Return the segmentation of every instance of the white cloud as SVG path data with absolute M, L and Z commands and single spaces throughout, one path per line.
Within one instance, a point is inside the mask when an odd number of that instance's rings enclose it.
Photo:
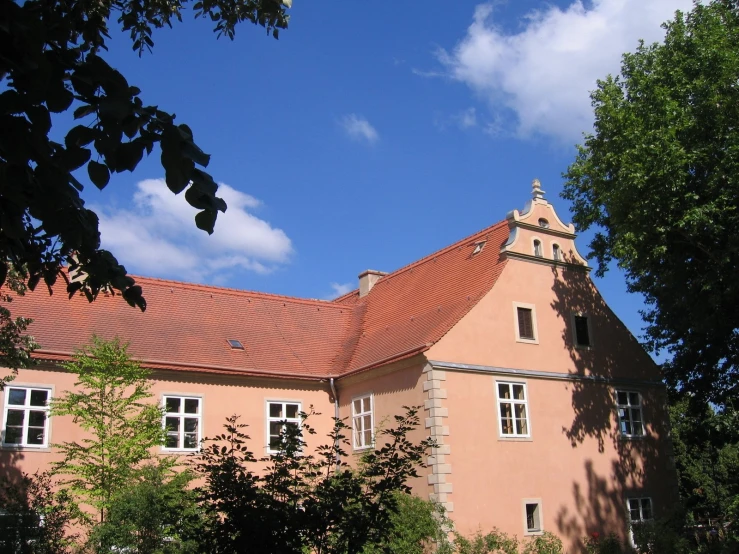
M 580 142 L 582 132 L 592 130 L 592 111 L 588 92 L 596 88 L 596 80 L 619 72 L 621 56 L 624 52 L 634 51 L 640 38 L 649 43 L 662 40 L 665 35 L 660 23 L 672 18 L 676 10 L 690 10 L 693 0 L 593 0 L 585 5 L 579 0 L 564 9 L 547 3 L 542 9 L 529 12 L 520 31 L 508 33 L 495 24 L 493 5 L 485 4 L 477 6 L 472 23 L 463 39 L 450 51 L 440 50 L 437 56 L 447 71 L 446 76 L 466 84 L 490 104 L 493 115 L 510 121 L 511 115 L 516 119 L 510 123 L 519 137 L 530 137 L 538 134 L 550 136 L 566 143 Z
M 334 291 L 323 299 L 332 300 L 339 297 L 344 295 L 356 289 L 357 288 L 355 283 L 345 283 L 341 284 L 333 282 L 329 285 Z
M 375 128 L 371 125 L 367 119 L 356 114 L 349 114 L 342 117 L 340 121 L 340 124 L 348 136 L 356 140 L 365 140 L 372 144 L 379 140 L 379 135 Z
M 472 107 L 450 115 L 445 115 L 438 113 L 434 115 L 434 124 L 439 130 L 444 131 L 450 127 L 456 127 L 462 130 L 467 130 L 478 126 L 478 121 L 476 108 Z
M 262 274 L 271 272 L 279 265 L 287 262 L 292 252 L 292 242 L 282 230 L 274 228 L 248 211 L 260 207 L 258 200 L 225 184 L 220 184 L 218 194 L 227 202 L 228 210 L 218 215 L 214 233 L 209 235 L 195 226 L 194 217 L 197 211 L 188 204 L 182 195 L 175 196 L 167 188 L 163 178 L 140 181 L 133 197 L 133 209 L 111 209 L 103 207 L 92 207 L 99 216 L 103 247 L 112 251 L 128 270 L 146 275 L 200 281 L 225 283 L 232 272 L 242 270 L 252 271 Z
M 458 126 L 462 129 L 466 129 L 477 126 L 477 122 L 476 109 L 473 107 L 463 111 L 456 115 L 456 119 Z

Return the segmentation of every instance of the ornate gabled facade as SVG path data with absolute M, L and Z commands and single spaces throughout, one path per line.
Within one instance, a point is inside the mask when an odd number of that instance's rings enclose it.
M 74 440 L 79 432 L 66 418 L 43 419 L 43 427 L 28 425 L 33 412 L 44 412 L 44 404 L 19 403 L 21 397 L 45 400 L 75 385 L 72 377 L 57 366 L 93 336 L 129 340 L 131 355 L 153 371 L 153 390 L 164 406 L 172 431 L 162 452 L 196 452 L 199 438 L 216 435 L 225 418 L 237 412 L 250 425 L 254 451 L 267 453 L 276 423 L 311 405 L 322 415 L 312 422 L 320 437 L 329 431 L 334 413 L 352 422 L 355 453 L 372 446 L 376 429 L 407 405 L 423 405 L 425 426 L 417 434 L 436 438 L 438 445 L 429 457 L 422 478 L 413 483 L 415 493 L 442 502 L 459 531 L 466 533 L 495 527 L 520 536 L 552 531 L 574 552 L 581 548 L 583 539 L 594 532 L 628 535 L 630 519 L 647 519 L 664 511 L 675 499 L 675 478 L 670 456 L 665 399 L 658 368 L 605 303 L 588 276 L 587 261 L 576 251 L 574 227 L 563 223 L 545 198 L 538 180 L 533 183 L 533 198 L 522 212 L 514 210 L 503 221 L 391 273 L 369 270 L 361 274 L 358 289 L 333 301 L 320 301 L 138 277 L 150 305 L 144 314 L 132 309 L 118 296 L 99 297 L 92 305 L 83 297 L 37 291 L 13 302 L 14 314 L 34 318 L 30 331 L 39 343 L 38 366 L 22 371 L 0 396 L 3 418 L 1 455 L 4 469 L 12 466 L 28 471 L 46 467 L 58 457 L 50 443 Z

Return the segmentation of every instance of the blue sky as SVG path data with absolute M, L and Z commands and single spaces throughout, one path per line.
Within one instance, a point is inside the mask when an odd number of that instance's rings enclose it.
M 103 193 L 88 185 L 83 197 L 100 214 L 103 242 L 132 273 L 312 298 L 329 298 L 356 286 L 358 273 L 368 268 L 391 271 L 504 218 L 509 209 L 521 208 L 529 197 L 531 179 L 539 178 L 563 220 L 570 221 L 567 203 L 559 198 L 563 173 L 574 158 L 574 146 L 593 122 L 588 94 L 597 79 L 618 71 L 621 52 L 634 50 L 640 37 L 652 42 L 664 37 L 659 24 L 680 9 L 690 9 L 691 0 L 602 0 L 590 2 L 515 0 L 488 3 L 440 0 L 418 3 L 294 1 L 289 29 L 276 41 L 252 25 L 239 26 L 235 41 L 215 39 L 210 22 L 185 16 L 183 23 L 154 33 L 154 54 L 137 57 L 127 37 L 114 29 L 107 60 L 143 91 L 142 100 L 174 113 L 194 130 L 196 142 L 212 157 L 208 170 L 221 183 L 229 208 L 210 237 L 194 228 L 194 209 L 164 189 L 158 154 L 143 161 L 135 173 L 115 176 Z M 626 293 L 621 273 L 613 271 L 596 283 L 613 310 L 639 335 L 641 298 Z M 587 237 L 578 238 L 580 252 L 587 254 Z

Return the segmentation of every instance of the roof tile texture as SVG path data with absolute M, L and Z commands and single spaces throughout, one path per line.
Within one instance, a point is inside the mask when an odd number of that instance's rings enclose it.
M 83 296 L 75 295 L 69 300 L 61 283 L 50 297 L 43 287 L 14 300 L 11 306 L 13 315 L 34 318 L 29 330 L 41 346 L 38 357 L 61 358 L 88 343 L 93 334 L 106 338 L 120 337 L 130 343 L 130 354 L 151 367 L 198 371 L 219 371 L 279 377 L 316 378 L 341 375 L 369 368 L 422 351 L 441 338 L 493 287 L 505 264 L 499 249 L 508 236 L 507 224 L 501 222 L 491 227 L 381 278 L 366 297 L 358 298 L 358 290 L 331 302 L 319 301 L 139 277 L 148 305 L 146 313 L 130 307 L 120 296 L 99 296 L 91 305 Z M 227 339 L 237 339 L 245 346 L 244 350 L 231 349 Z M 472 254 L 476 243 L 484 240 L 487 244 L 478 254 Z

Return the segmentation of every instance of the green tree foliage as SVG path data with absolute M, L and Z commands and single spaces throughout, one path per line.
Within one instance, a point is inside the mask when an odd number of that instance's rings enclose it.
M 0 290 L 0 366 L 12 370 L 10 375 L 0 376 L 0 392 L 6 383 L 13 380 L 18 370 L 33 365 L 31 354 L 38 346 L 33 337 L 25 334 L 29 325 L 33 320 L 29 318 L 19 317 L 13 318 L 8 306 L 13 300 L 14 296 L 23 296 L 26 290 L 24 278 L 25 274 L 21 273 L 5 264 L 0 263 L 0 271 L 4 266 L 6 274 L 5 283 Z
M 736 0 L 715 0 L 678 14 L 666 25 L 665 43 L 649 45 L 641 43 L 635 53 L 624 54 L 620 75 L 600 81 L 591 96 L 595 114 L 594 133 L 586 135 L 575 161 L 567 170 L 563 196 L 573 202 L 573 220 L 580 230 L 596 228 L 591 254 L 598 262 L 597 275 L 602 275 L 613 260 L 626 272 L 629 290 L 644 294 L 649 308 L 644 313 L 648 343 L 652 348 L 669 350 L 673 359 L 664 367 L 670 386 L 695 393 L 694 400 L 721 404 L 739 393 L 739 247 L 735 232 L 739 229 L 739 89 L 739 8 Z
M 564 550 L 562 541 L 557 536 L 552 533 L 545 531 L 541 536 L 529 537 L 524 547 L 523 554 L 564 554 Z
M 629 545 L 624 544 L 613 532 L 603 537 L 596 535 L 587 538 L 585 542 L 585 551 L 589 554 L 634 554 L 633 548 Z
M 519 550 L 519 543 L 517 537 L 511 537 L 496 528 L 484 535 L 480 531 L 470 538 L 459 534 L 455 534 L 456 551 L 460 554 L 518 554 Z
M 285 425 L 282 434 L 282 448 L 273 456 L 261 460 L 268 465 L 263 474 L 252 469 L 256 458 L 246 445 L 249 439 L 237 416 L 228 418 L 222 434 L 206 441 L 203 451 L 196 460 L 194 468 L 206 482 L 199 492 L 203 508 L 210 514 L 211 527 L 203 535 L 203 547 L 214 553 L 299 553 L 307 551 L 319 554 L 355 554 L 370 548 L 389 553 L 393 530 L 393 515 L 399 511 L 399 493 L 409 493 L 408 480 L 418 476 L 416 470 L 422 463 L 423 455 L 434 444 L 429 438 L 416 444 L 408 440 L 408 434 L 419 425 L 418 408 L 406 408 L 406 413 L 395 417 L 395 426 L 380 432 L 379 438 L 387 438 L 387 444 L 365 455 L 357 468 L 353 469 L 347 464 L 345 424 L 337 419 L 328 444 L 319 447 L 315 454 L 308 454 L 303 435 L 316 433 L 308 423 L 309 414 L 302 413 L 303 422 L 300 427 Z
M 98 520 L 103 523 L 114 495 L 127 488 L 137 476 L 142 463 L 152 458 L 152 448 L 165 443 L 165 431 L 162 426 L 162 409 L 151 402 L 149 372 L 130 359 L 125 345 L 118 338 L 108 342 L 93 336 L 91 345 L 76 352 L 74 361 L 62 364 L 66 370 L 77 375 L 74 391 L 65 392 L 51 404 L 51 417 L 71 416 L 87 435 L 78 442 L 68 442 L 52 445 L 63 455 L 63 459 L 53 465 L 55 473 L 65 476 L 64 484 L 74 498 L 87 504 L 97 512 Z
M 196 502 L 195 492 L 189 487 L 193 477 L 190 471 L 174 471 L 167 465 L 150 463 L 143 466 L 135 479 L 112 497 L 105 522 L 92 529 L 89 542 L 93 549 L 102 554 L 112 552 L 135 552 L 139 554 L 199 554 L 197 538 L 202 527 L 202 517 Z
M 494 527 L 493 530 L 484 535 L 479 531 L 469 538 L 455 532 L 455 547 L 454 552 L 458 554 L 520 554 L 565 554 L 562 542 L 555 534 L 545 531 L 541 535 L 527 537 L 522 545 L 516 536 L 510 536 Z M 523 550 L 518 549 L 523 545 Z
M 81 290 L 92 301 L 102 288 L 118 289 L 130 304 L 146 309 L 141 290 L 109 251 L 101 250 L 97 215 L 83 205 L 79 172 L 85 171 L 94 185 L 103 190 L 108 184 L 112 174 L 135 170 L 144 155 L 150 155 L 158 145 L 168 187 L 175 195 L 184 192 L 185 200 L 198 211 L 194 223 L 211 234 L 218 212 L 226 211 L 226 203 L 216 195 L 217 183 L 204 170 L 210 159 L 196 144 L 189 126 L 175 123 L 175 116 L 143 102 L 140 90 L 104 60 L 109 20 L 115 17 L 124 31 L 129 33 L 136 51 L 152 50 L 152 31 L 180 20 L 188 0 L 102 0 L 94 2 L 75 0 L 0 0 L 2 20 L 0 27 L 0 113 L 0 258 L 9 261 L 16 270 L 27 269 L 29 288 L 33 290 L 42 279 L 50 287 L 60 274 L 66 280 L 69 295 Z M 191 6 L 194 16 L 212 20 L 217 34 L 233 38 L 237 24 L 246 20 L 264 27 L 275 37 L 288 25 L 287 0 L 196 0 Z M 52 126 L 66 112 L 77 122 L 72 128 L 54 129 L 54 136 L 64 136 L 61 142 L 50 139 Z M 78 278 L 71 282 L 60 268 L 64 262 Z M 0 287 L 5 280 L 5 272 L 1 272 Z
M 705 524 L 712 520 L 722 525 L 731 520 L 730 513 L 731 507 L 739 498 L 739 413 L 729 407 L 719 412 L 709 406 L 699 413 L 688 410 L 689 399 L 681 398 L 670 405 L 671 432 L 680 493 L 690 521 Z
M 390 516 L 391 531 L 383 544 L 370 544 L 363 550 L 362 554 L 377 554 L 388 552 L 395 554 L 426 554 L 430 552 L 437 554 L 449 554 L 453 553 L 453 548 L 447 536 L 447 530 L 452 529 L 452 522 L 446 518 L 444 509 L 440 504 L 426 500 L 412 494 L 396 492 L 396 509 Z
M 66 554 L 72 552 L 72 546 L 76 537 L 69 529 L 69 525 L 75 511 L 70 498 L 64 491 L 54 493 L 54 482 L 49 473 L 37 473 L 31 476 L 23 474 L 18 482 L 3 478 L 0 485 L 0 552 L 19 554 Z

